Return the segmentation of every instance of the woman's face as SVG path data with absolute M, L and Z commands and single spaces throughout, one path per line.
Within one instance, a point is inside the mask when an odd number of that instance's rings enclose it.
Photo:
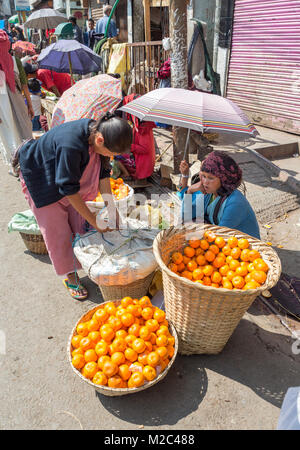
M 217 195 L 217 192 L 221 186 L 221 183 L 219 178 L 215 176 L 210 173 L 202 171 L 200 171 L 199 175 L 203 186 L 207 194 L 213 194 Z
M 97 132 L 95 136 L 94 141 L 92 144 L 94 148 L 95 153 L 105 156 L 111 157 L 114 156 L 114 152 L 113 154 L 106 146 L 105 148 L 104 139 L 101 133 Z

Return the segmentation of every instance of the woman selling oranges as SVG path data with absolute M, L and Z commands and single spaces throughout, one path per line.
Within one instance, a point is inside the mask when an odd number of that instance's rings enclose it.
M 259 227 L 254 211 L 246 198 L 238 188 L 242 182 L 242 170 L 238 165 L 226 152 L 218 151 L 213 151 L 203 160 L 199 174 L 200 181 L 188 187 L 187 182 L 189 175 L 189 167 L 186 161 L 182 161 L 180 167 L 180 171 L 182 175 L 182 189 L 178 194 L 183 201 L 183 209 L 188 202 L 186 194 L 192 194 L 191 209 L 191 219 L 194 220 L 199 216 L 198 211 L 202 214 L 206 223 L 222 226 L 238 230 L 259 239 L 260 238 Z

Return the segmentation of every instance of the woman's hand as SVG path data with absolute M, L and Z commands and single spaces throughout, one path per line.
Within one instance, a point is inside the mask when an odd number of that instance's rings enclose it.
M 184 161 L 181 161 L 179 169 L 181 174 L 184 175 L 189 175 L 189 166 L 187 162 L 183 160 Z
M 201 176 L 200 178 L 200 182 L 196 183 L 192 185 L 188 188 L 187 193 L 191 194 L 192 193 L 199 191 L 200 191 L 204 194 L 208 193 L 204 190 L 203 184 L 201 180 Z

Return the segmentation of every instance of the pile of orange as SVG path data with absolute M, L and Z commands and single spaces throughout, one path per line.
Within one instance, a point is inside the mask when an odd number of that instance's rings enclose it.
M 129 192 L 129 188 L 127 184 L 125 184 L 123 179 L 121 178 L 117 178 L 116 180 L 112 178 L 110 178 L 110 182 L 112 193 L 114 197 L 116 200 L 120 200 L 128 196 Z M 99 191 L 94 201 L 97 202 L 103 202 L 102 194 Z
M 80 371 L 82 375 L 97 385 L 106 386 L 113 388 L 137 388 L 155 379 L 168 365 L 174 353 L 175 338 L 171 335 L 164 311 L 152 305 L 151 300 L 147 295 L 139 299 L 134 299 L 125 296 L 120 302 L 108 302 L 96 309 L 91 319 L 78 324 L 71 342 L 72 365 Z
M 180 276 L 203 285 L 218 288 L 246 290 L 251 289 L 255 289 L 261 286 L 265 283 L 269 267 L 263 259 L 258 251 L 252 248 L 246 238 L 237 239 L 234 235 L 226 240 L 221 236 L 217 236 L 212 231 L 206 231 L 202 239 L 194 239 L 189 241 L 182 251 L 176 251 L 172 253 L 168 268 L 175 273 Z

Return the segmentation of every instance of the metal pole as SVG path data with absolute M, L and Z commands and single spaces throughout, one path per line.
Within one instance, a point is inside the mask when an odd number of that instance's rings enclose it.
M 213 67 L 214 71 L 217 71 L 218 55 L 219 36 L 220 26 L 221 5 L 221 0 L 216 0 L 215 16 L 214 29 L 214 35 L 213 56 Z
M 171 46 L 171 83 L 172 87 L 187 89 L 188 87 L 188 75 L 187 52 L 187 0 L 170 0 L 169 18 Z M 173 137 L 174 141 L 173 154 L 174 172 L 178 174 L 180 163 L 183 159 L 185 145 L 186 143 L 187 129 L 180 127 L 173 127 Z

